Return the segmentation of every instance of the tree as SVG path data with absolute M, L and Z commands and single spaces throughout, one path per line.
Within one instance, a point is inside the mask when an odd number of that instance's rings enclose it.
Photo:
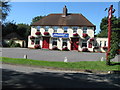
M 29 34 L 30 36 L 30 26 L 27 24 L 22 24 L 24 23 L 20 24 L 17 24 L 17 28 L 16 32 L 22 37 L 23 37 L 26 41 Z
M 30 24 L 34 24 L 33 23 L 38 21 L 44 17 L 46 16 L 37 16 L 32 19 L 32 23 Z
M 8 15 L 8 14 L 10 11 L 10 6 L 11 8 L 10 4 L 7 3 L 9 2 L 4 2 L 2 1 L 4 0 L 0 1 L 0 11 L 2 14 L 2 16 L 0 18 L 2 18 L 3 22 L 5 20 Z
M 120 18 L 118 18 L 114 16 L 113 16 L 111 20 L 112 22 L 112 33 L 111 40 L 112 38 L 111 43 L 111 45 L 110 54 L 108 58 L 111 59 L 112 59 L 118 54 L 117 50 L 120 49 L 119 45 L 120 43 Z M 101 29 L 100 33 L 97 34 L 97 37 L 107 37 L 108 35 L 108 28 L 107 30 L 108 26 L 107 28 L 108 24 L 108 17 L 104 17 L 101 21 L 100 28 Z

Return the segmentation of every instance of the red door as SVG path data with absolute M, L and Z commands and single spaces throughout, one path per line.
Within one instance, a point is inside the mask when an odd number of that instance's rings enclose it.
M 78 50 L 78 46 L 79 38 L 72 38 L 71 41 L 72 41 L 71 46 L 71 50 Z
M 49 49 L 49 37 L 43 37 L 43 43 L 42 48 L 44 48 Z

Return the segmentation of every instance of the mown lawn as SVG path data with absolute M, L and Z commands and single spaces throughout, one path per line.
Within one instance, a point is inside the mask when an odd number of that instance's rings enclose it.
M 87 70 L 85 69 L 90 70 L 94 70 L 105 71 L 114 70 L 118 70 L 120 66 L 120 65 L 107 66 L 105 63 L 107 62 L 103 61 L 102 62 L 100 61 L 87 61 L 73 62 L 66 62 L 68 63 L 62 62 L 48 61 L 42 61 L 29 59 L 25 59 L 13 58 L 2 57 L 1 56 L 0 61 L 2 61 L 2 63 L 6 63 L 17 64 L 25 65 L 38 66 L 44 66 L 58 68 L 72 69 L 83 70 Z

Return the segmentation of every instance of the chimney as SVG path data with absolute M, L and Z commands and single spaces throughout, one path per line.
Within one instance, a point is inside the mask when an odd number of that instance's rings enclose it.
M 63 11 L 63 15 L 61 16 L 66 17 L 67 15 L 67 11 L 68 11 L 66 6 L 64 6 Z

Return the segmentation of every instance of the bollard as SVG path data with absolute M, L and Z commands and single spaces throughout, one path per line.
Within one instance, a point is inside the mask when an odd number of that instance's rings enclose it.
M 104 61 L 104 57 L 103 58 L 102 56 L 101 61 Z
M 64 60 L 64 62 L 68 62 L 67 59 L 67 57 L 65 57 Z
M 27 55 L 24 55 L 24 59 L 27 59 Z

